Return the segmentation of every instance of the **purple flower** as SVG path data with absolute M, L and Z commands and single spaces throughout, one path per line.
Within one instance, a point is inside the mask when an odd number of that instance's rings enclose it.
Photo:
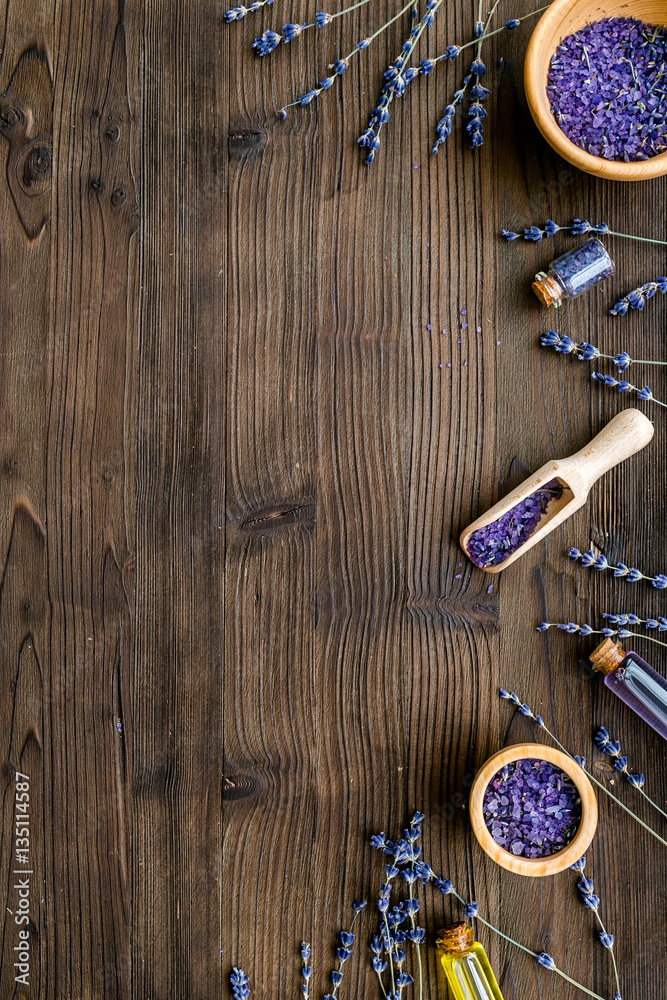
M 548 969 L 552 970 L 556 968 L 555 963 L 552 957 L 546 952 L 542 952 L 535 957 L 538 963 Z
M 244 1000 L 251 995 L 249 983 L 249 979 L 241 968 L 234 967 L 230 977 L 230 983 L 232 987 L 232 994 L 235 1000 Z
M 667 290 L 667 279 L 663 277 L 659 277 L 654 281 L 648 282 L 632 290 L 624 297 L 615 304 L 609 312 L 613 315 L 622 315 L 626 314 L 629 308 L 642 310 L 644 307 L 645 301 L 655 296 L 656 292 L 660 291 L 663 295 Z
M 277 46 L 281 39 L 281 35 L 271 30 L 267 30 L 259 37 L 254 40 L 252 47 L 259 57 L 264 56 L 272 52 Z

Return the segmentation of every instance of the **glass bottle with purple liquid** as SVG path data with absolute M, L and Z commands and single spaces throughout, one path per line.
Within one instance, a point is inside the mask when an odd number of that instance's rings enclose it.
M 606 249 L 599 239 L 591 237 L 551 263 L 547 272 L 537 272 L 532 287 L 541 303 L 546 306 L 560 306 L 562 299 L 576 297 L 606 278 L 615 274 L 615 266 Z
M 597 647 L 589 657 L 594 669 L 604 674 L 604 684 L 663 737 L 667 740 L 667 680 L 653 669 L 650 665 L 634 652 L 626 653 L 619 642 L 614 642 L 608 638 Z

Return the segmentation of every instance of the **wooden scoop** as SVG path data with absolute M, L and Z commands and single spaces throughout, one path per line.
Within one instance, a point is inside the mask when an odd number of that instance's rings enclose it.
M 479 529 L 497 520 L 519 503 L 554 479 L 558 480 L 563 489 L 562 496 L 550 502 L 537 527 L 521 546 L 503 561 L 483 568 L 488 573 L 498 573 L 521 556 L 577 510 L 585 504 L 591 487 L 603 474 L 647 445 L 653 437 L 654 427 L 650 420 L 638 409 L 626 409 L 614 417 L 591 441 L 587 446 L 572 456 L 559 460 L 551 460 L 463 531 L 460 537 L 460 543 L 467 556 L 470 536 Z

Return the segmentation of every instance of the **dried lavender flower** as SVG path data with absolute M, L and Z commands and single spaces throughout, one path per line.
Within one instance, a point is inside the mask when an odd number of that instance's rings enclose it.
M 644 401 L 652 401 L 664 407 L 667 407 L 667 403 L 660 401 L 654 397 L 650 388 L 648 385 L 640 388 L 625 380 L 617 380 L 613 376 L 595 371 L 591 371 L 591 378 L 596 381 L 601 382 L 608 386 L 617 388 L 620 393 L 633 392 L 637 394 L 638 398 Z
M 554 733 L 549 730 L 541 716 L 535 715 L 528 705 L 520 699 L 516 693 L 501 687 L 499 691 L 500 698 L 514 704 L 524 716 L 528 717 L 539 729 L 545 733 L 558 748 L 579 765 L 593 783 L 641 826 L 665 847 L 667 847 L 667 841 L 642 820 L 624 803 L 613 794 L 606 785 L 600 782 L 586 766 L 586 757 L 570 753 L 558 739 Z M 572 626 L 575 632 L 580 628 L 570 623 L 563 627 L 570 632 Z M 543 623 L 537 630 L 544 631 L 551 626 L 547 623 Z
M 647 629 L 658 629 L 659 632 L 667 631 L 667 618 L 663 617 L 643 619 L 632 613 L 625 613 L 617 614 L 603 613 L 602 617 L 608 620 L 612 624 L 624 626 L 629 625 L 645 625 Z
M 309 985 L 312 973 L 312 968 L 308 963 L 311 953 L 310 945 L 306 942 L 302 942 L 301 947 L 301 955 L 302 963 L 301 974 L 304 981 L 301 987 L 301 990 L 304 1000 L 308 1000 L 309 996 Z
M 235 1000 L 245 1000 L 251 996 L 251 992 L 248 978 L 241 968 L 234 967 L 230 977 L 230 981 L 232 988 L 232 994 Z
M 352 947 L 355 937 L 353 931 L 355 924 L 360 912 L 366 907 L 368 901 L 364 900 L 361 902 L 355 901 L 353 905 L 354 915 L 349 930 L 340 932 L 340 940 L 341 944 L 337 949 L 337 967 L 331 971 L 330 975 L 333 986 L 332 992 L 325 995 L 325 1000 L 336 1000 L 337 992 L 343 980 L 343 968 L 345 963 L 350 957 L 352 953 Z
M 371 43 L 414 5 L 414 0 L 410 0 L 399 12 L 370 36 L 359 41 L 353 50 L 346 56 L 335 60 L 328 68 L 334 72 L 320 80 L 319 84 L 307 91 L 294 101 L 283 106 L 277 113 L 284 120 L 287 116 L 287 109 L 291 107 L 304 106 L 318 98 L 322 92 L 330 89 L 337 77 L 341 76 L 347 69 L 352 58 L 359 52 L 369 47 Z M 279 36 L 273 47 L 279 43 L 281 36 Z M 264 52 L 260 52 L 256 49 L 261 54 L 267 54 Z M 261 42 L 261 39 L 255 41 Z
M 301 24 L 289 23 L 284 25 L 279 33 L 271 30 L 266 31 L 259 37 L 255 39 L 252 46 L 258 56 L 262 57 L 271 53 L 277 47 L 280 42 L 288 43 L 301 36 L 304 31 L 314 27 L 321 28 L 329 24 L 334 20 L 366 4 L 370 0 L 360 0 L 356 3 L 333 14 L 322 11 L 317 11 L 314 22 Z M 264 0 L 264 2 L 273 2 L 273 0 Z M 258 2 L 257 6 L 262 6 Z
M 380 136 L 383 126 L 389 121 L 389 108 L 395 96 L 402 96 L 408 83 L 417 75 L 418 71 L 408 65 L 413 51 L 424 31 L 434 23 L 435 16 L 443 0 L 427 0 L 425 13 L 420 22 L 412 28 L 409 36 L 404 42 L 399 55 L 385 72 L 385 82 L 380 93 L 376 107 L 371 115 L 366 130 L 357 140 L 362 147 L 369 147 L 369 151 L 364 161 L 370 167 L 381 144 Z M 417 8 L 413 0 L 412 5 L 416 13 Z M 424 68 L 429 72 L 432 67 Z
M 562 226 L 551 220 L 547 220 L 543 227 L 533 226 L 524 228 L 522 233 L 515 232 L 504 229 L 500 232 L 509 242 L 519 239 L 522 235 L 524 240 L 536 242 L 541 242 L 544 237 L 551 238 L 558 232 L 566 232 L 572 235 L 581 235 L 592 234 L 622 237 L 644 242 L 667 245 L 667 241 L 634 235 L 611 230 L 605 221 L 595 225 L 586 220 L 576 218 L 568 225 Z
M 248 13 L 254 13 L 266 5 L 272 4 L 275 0 L 256 0 L 248 7 L 241 5 L 236 6 L 226 11 L 223 15 L 224 20 L 228 23 L 243 19 Z
M 560 499 L 564 490 L 558 480 L 554 479 L 517 504 L 495 521 L 476 530 L 469 538 L 466 544 L 466 551 L 472 562 L 479 567 L 486 567 L 499 564 L 520 548 L 536 530 L 551 501 Z
M 634 359 L 625 351 L 619 352 L 614 355 L 604 354 L 594 345 L 588 342 L 575 343 L 569 336 L 559 334 L 556 330 L 550 330 L 540 336 L 540 342 L 543 347 L 549 347 L 562 354 L 573 354 L 579 361 L 587 361 L 599 358 L 605 358 L 613 361 L 616 367 L 621 371 L 626 371 L 633 364 L 658 365 L 666 365 L 667 362 L 644 359 Z
M 614 768 L 625 777 L 629 784 L 637 790 L 649 804 L 663 816 L 667 819 L 667 813 L 644 791 L 645 775 L 632 773 L 629 768 L 627 756 L 622 755 L 620 742 L 612 739 L 606 727 L 600 727 L 595 736 L 595 740 L 598 747 L 603 752 L 614 759 Z
M 629 309 L 643 310 L 646 301 L 654 296 L 658 290 L 663 294 L 667 291 L 667 277 L 658 277 L 655 281 L 647 282 L 640 286 L 632 290 L 625 296 L 615 303 L 609 311 L 611 315 L 625 315 Z
M 623 627 L 616 630 L 607 627 L 597 630 L 588 624 L 580 625 L 572 622 L 564 623 L 554 623 L 542 622 L 536 629 L 542 632 L 546 631 L 551 627 L 555 627 L 570 634 L 578 634 L 584 637 L 595 634 L 599 634 L 603 635 L 607 638 L 612 638 L 616 636 L 620 638 L 636 637 L 646 639 L 667 647 L 667 644 L 650 636 L 644 636 L 640 633 L 633 632 Z M 603 618 L 611 618 L 616 619 L 621 616 L 613 616 L 603 613 Z M 641 623 L 641 619 L 636 619 L 636 623 Z M 655 626 L 660 628 L 659 622 Z M 653 621 L 652 618 L 647 621 Z
M 649 580 L 656 589 L 667 589 L 667 574 L 657 574 L 653 576 L 647 576 L 635 567 L 629 567 L 620 561 L 617 565 L 610 564 L 604 554 L 596 554 L 592 548 L 583 553 L 576 548 L 571 548 L 568 553 L 569 557 L 575 561 L 581 561 L 582 566 L 600 571 L 609 570 L 613 571 L 615 577 L 623 578 L 628 582 L 634 583 L 642 579 Z
M 593 881 L 587 878 L 584 873 L 586 864 L 585 856 L 576 861 L 571 867 L 579 876 L 577 884 L 583 902 L 586 907 L 594 912 L 599 929 L 599 937 L 602 945 L 609 951 L 611 956 L 616 987 L 616 996 L 620 996 L 620 982 L 617 964 L 613 948 L 614 944 L 614 936 L 607 932 L 600 914 L 600 898 L 595 894 Z

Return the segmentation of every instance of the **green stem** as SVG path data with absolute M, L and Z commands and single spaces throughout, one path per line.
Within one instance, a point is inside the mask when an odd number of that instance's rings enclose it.
M 358 0 L 360 1 L 351 6 L 335 13 L 330 16 L 332 20 L 353 11 L 369 2 L 369 0 Z M 302 31 L 318 26 L 316 21 L 303 26 Z
M 612 947 L 607 949 L 610 953 L 612 961 L 613 968 L 616 986 L 616 991 L 619 996 L 621 992 L 620 987 L 620 982 L 616 960 L 612 944 Z M 594 911 L 599 926 L 605 935 L 607 932 L 600 915 L 597 906 Z
M 391 937 L 386 912 L 383 915 L 385 927 L 387 935 L 387 950 L 389 957 L 389 963 L 392 985 L 392 993 L 395 993 L 395 986 L 394 969 L 392 949 L 389 948 L 389 944 Z
M 642 795 L 646 801 L 664 817 L 667 819 L 667 813 L 659 806 L 644 792 L 643 788 L 636 788 Z
M 667 241 L 655 239 L 612 231 L 613 230 L 609 230 L 603 235 L 612 235 L 632 239 L 637 241 L 646 242 L 662 245 L 667 245 Z
M 381 974 L 380 972 L 377 972 L 377 974 L 381 988 L 384 997 L 386 998 L 387 996 L 384 986 Z
M 421 946 L 415 941 L 413 945 L 417 952 L 418 971 L 419 991 L 419 1000 L 422 1000 L 423 994 L 423 974 L 421 952 Z M 413 932 L 416 926 L 414 916 L 411 912 L 410 919 Z M 413 900 L 413 884 L 410 882 L 409 891 L 409 898 Z M 412 866 L 414 871 L 414 861 Z

